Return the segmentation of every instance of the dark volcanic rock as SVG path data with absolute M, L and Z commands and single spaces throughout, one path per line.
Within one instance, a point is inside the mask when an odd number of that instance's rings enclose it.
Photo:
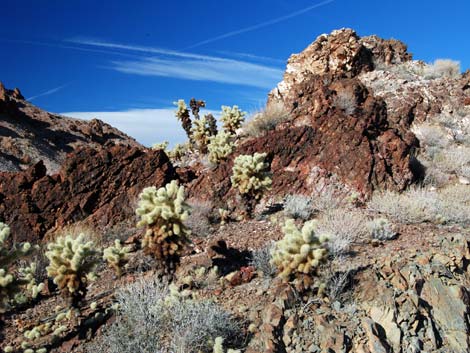
M 174 170 L 165 153 L 160 150 L 146 150 L 118 145 L 105 149 L 82 148 L 68 155 L 66 162 L 57 175 L 47 175 L 45 165 L 40 161 L 24 172 L 11 173 L 7 172 L 0 173 L 0 219 L 9 224 L 16 241 L 37 240 L 44 236 L 47 232 L 78 221 L 84 221 L 90 225 L 101 229 L 112 226 L 133 216 L 137 197 L 143 188 L 149 186 L 161 187 L 177 177 Z

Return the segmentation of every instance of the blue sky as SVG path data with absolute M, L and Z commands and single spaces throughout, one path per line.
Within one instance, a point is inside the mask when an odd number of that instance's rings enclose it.
M 361 35 L 376 34 L 385 38 L 395 38 L 406 42 L 415 59 L 431 61 L 437 58 L 449 58 L 460 61 L 463 70 L 470 68 L 470 46 L 468 20 L 470 0 L 425 1 L 269 0 L 138 1 L 54 0 L 25 0 L 2 2 L 0 37 L 0 80 L 8 87 L 19 87 L 27 98 L 40 107 L 53 112 L 73 112 L 75 116 L 85 118 L 98 117 L 129 133 L 146 145 L 166 139 L 172 142 L 180 141 L 185 137 L 171 113 L 171 103 L 180 98 L 188 99 L 193 96 L 207 101 L 209 110 L 219 111 L 221 105 L 237 104 L 248 112 L 263 107 L 268 92 L 281 80 L 287 58 L 293 53 L 300 52 L 319 35 L 343 27 L 353 28 Z

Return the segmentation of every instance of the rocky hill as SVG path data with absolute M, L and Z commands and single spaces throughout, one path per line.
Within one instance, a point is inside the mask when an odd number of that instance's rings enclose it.
M 342 29 L 319 37 L 302 52 L 289 57 L 284 78 L 269 94 L 266 109 L 240 126 L 236 123 L 242 114 L 235 109 L 226 114 L 234 120 L 224 123 L 225 134 L 215 135 L 203 117 L 190 119 L 190 110 L 182 103 L 177 113 L 192 140 L 174 150 L 146 149 L 100 122 L 90 124 L 42 113 L 23 101 L 18 91 L 5 91 L 0 102 L 12 139 L 23 137 L 30 125 L 37 128 L 34 136 L 55 136 L 56 140 L 30 140 L 35 147 L 47 142 L 49 159 L 40 162 L 38 152 L 27 164 L 8 156 L 11 167 L 25 170 L 0 173 L 0 219 L 10 226 L 11 238 L 0 242 L 0 267 L 5 257 L 3 245 L 27 240 L 42 247 L 32 258 L 39 265 L 28 279 L 28 289 L 37 288 L 39 293 L 2 312 L 4 302 L 0 301 L 0 348 L 7 352 L 175 352 L 202 353 L 236 352 L 257 353 L 314 352 L 405 353 L 470 351 L 470 73 L 461 73 L 457 62 L 442 59 L 431 64 L 414 60 L 403 42 L 370 36 L 361 38 L 351 29 Z M 69 243 L 68 247 L 53 242 L 81 232 L 93 243 Z M 47 118 L 47 123 L 33 123 L 27 109 Z M 65 126 L 70 144 L 64 143 L 54 125 Z M 56 266 L 47 270 L 44 248 L 49 243 L 49 260 Z M 99 280 L 91 281 L 93 263 Z M 196 99 L 189 105 L 197 117 Z
M 41 160 L 47 168 L 49 173 L 56 172 L 64 161 L 66 154 L 81 146 L 93 147 L 116 144 L 137 147 L 142 147 L 137 141 L 109 125 L 97 119 L 87 121 L 65 117 L 43 111 L 26 101 L 18 89 L 7 90 L 0 81 L 0 171 L 16 171 L 23 170 Z

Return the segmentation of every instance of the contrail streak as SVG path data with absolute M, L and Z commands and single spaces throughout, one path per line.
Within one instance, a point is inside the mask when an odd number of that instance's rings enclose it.
M 57 92 L 61 90 L 70 84 L 71 83 L 67 83 L 67 84 L 62 85 L 52 89 L 50 89 L 46 91 L 33 96 L 26 99 L 27 101 L 31 101 L 40 97 L 52 94 Z
M 327 0 L 316 4 L 283 16 L 264 22 L 254 25 L 237 30 L 226 33 L 218 36 L 201 41 L 190 46 L 184 49 L 191 49 L 197 47 L 223 39 L 262 28 L 296 17 L 312 10 L 328 4 L 335 0 Z

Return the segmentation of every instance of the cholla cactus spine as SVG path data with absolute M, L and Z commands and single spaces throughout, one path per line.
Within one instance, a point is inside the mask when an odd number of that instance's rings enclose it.
M 221 106 L 222 111 L 221 120 L 223 124 L 223 127 L 225 131 L 231 134 L 235 134 L 236 130 L 240 128 L 245 119 L 244 118 L 246 112 L 240 111 L 238 106 L 234 105 L 231 109 L 229 106 Z
M 108 262 L 108 263 L 115 271 L 119 278 L 122 274 L 122 268 L 128 263 L 129 257 L 130 247 L 122 247 L 120 240 L 116 239 L 113 246 L 106 248 L 103 252 L 103 259 Z
M 277 242 L 272 251 L 272 257 L 271 262 L 278 268 L 280 277 L 285 280 L 289 280 L 293 277 L 297 277 L 301 275 L 309 275 L 312 271 L 316 270 L 321 263 L 326 260 L 328 252 L 326 246 L 327 236 L 317 236 L 316 232 L 315 221 L 307 221 L 300 230 L 297 228 L 293 219 L 288 219 L 283 228 L 284 238 Z
M 158 189 L 154 187 L 145 188 L 140 195 L 136 214 L 141 217 L 138 226 L 148 226 L 142 244 L 147 252 L 152 254 L 166 265 L 168 270 L 172 270 L 172 266 L 179 262 L 184 246 L 189 241 L 188 237 L 191 231 L 183 224 L 189 214 L 189 206 L 185 203 L 184 187 L 179 185 L 175 180 Z
M 175 116 L 181 121 L 183 129 L 184 129 L 189 139 L 191 140 L 192 136 L 191 137 L 192 133 L 191 129 L 192 123 L 190 118 L 189 111 L 183 99 L 181 99 L 176 102 L 172 103 L 177 106 L 177 109 L 175 113 Z
M 234 159 L 233 174 L 231 177 L 232 186 L 238 188 L 240 194 L 250 196 L 256 199 L 260 198 L 260 197 L 264 191 L 270 189 L 272 182 L 272 180 L 269 174 L 269 164 L 265 160 L 267 153 L 256 153 L 253 155 L 240 155 Z
M 213 163 L 218 163 L 222 160 L 225 160 L 233 151 L 235 147 L 235 143 L 232 140 L 234 136 L 224 131 L 220 131 L 217 135 L 209 137 L 208 153 L 209 151 L 209 161 Z
M 46 255 L 50 262 L 48 267 L 46 268 L 48 276 L 52 277 L 54 282 L 63 293 L 71 296 L 73 300 L 72 305 L 77 304 L 77 301 L 84 297 L 86 293 L 86 286 L 89 279 L 95 278 L 94 270 L 97 264 L 97 257 L 98 251 L 95 250 L 95 244 L 91 241 L 85 242 L 85 235 L 82 233 L 75 238 L 69 235 L 57 239 L 53 242 L 48 244 Z
M 4 312 L 9 309 L 12 302 L 22 301 L 21 291 L 21 287 L 29 283 L 23 278 L 18 278 L 14 273 L 10 273 L 10 268 L 12 263 L 22 256 L 26 255 L 35 248 L 29 243 L 25 243 L 19 248 L 14 247 L 10 248 L 6 248 L 6 241 L 10 234 L 10 228 L 4 223 L 0 222 L 0 313 Z

